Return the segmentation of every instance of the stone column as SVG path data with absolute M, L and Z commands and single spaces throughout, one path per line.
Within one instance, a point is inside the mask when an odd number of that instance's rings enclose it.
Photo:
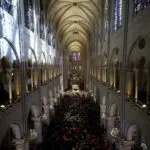
M 135 97 L 137 103 L 138 95 L 138 69 L 135 69 Z
M 43 84 L 43 67 L 41 67 L 41 84 Z
M 25 140 L 25 150 L 29 150 L 29 141 L 27 140 Z
M 122 77 L 123 73 L 121 69 L 120 71 L 120 73 L 119 77 L 120 75 L 119 79 L 120 77 L 119 82 L 119 91 L 122 92 Z
M 34 122 L 34 127 L 37 134 L 37 138 L 36 142 L 39 143 L 43 142 L 42 141 L 42 121 L 41 117 L 35 117 L 37 118 L 32 118 L 32 119 Z
M 114 82 L 113 80 L 114 85 L 114 89 L 116 89 L 116 68 L 113 69 L 114 76 L 113 74 L 114 78 Z
M 101 104 L 100 107 L 100 119 L 101 121 L 99 122 L 103 123 L 105 128 L 107 128 L 106 125 L 106 118 L 107 120 L 106 111 L 106 105 L 105 104 Z
M 44 108 L 44 112 L 43 116 L 45 114 L 47 116 L 46 120 L 43 121 L 47 121 L 46 122 L 48 125 L 50 121 L 49 110 L 50 110 L 48 105 L 44 105 L 43 108 Z M 46 118 L 42 118 L 44 119 Z
M 133 92 L 132 94 L 133 90 L 133 74 L 134 72 L 130 70 L 128 70 L 128 72 L 126 74 L 126 91 L 128 96 L 133 96 Z
M 14 88 L 15 100 L 19 100 L 18 99 L 20 95 L 20 72 L 19 68 L 14 68 L 13 73 L 14 71 Z
M 105 66 L 104 71 L 104 83 L 106 83 L 106 78 L 107 72 L 107 68 Z
M 9 70 L 8 75 L 8 84 L 9 98 L 9 102 L 11 105 L 12 101 L 12 79 L 11 70 Z
M 111 132 L 114 127 L 114 121 L 116 117 L 112 116 L 108 116 L 110 117 L 107 117 L 107 133 L 109 136 Z
M 14 140 L 13 141 L 15 145 L 16 149 L 17 150 L 26 150 L 25 145 L 25 140 L 23 139 L 16 139 Z
M 149 102 L 149 98 L 150 90 L 149 92 L 150 88 L 150 73 L 148 68 L 147 71 L 148 69 L 147 74 L 147 105 Z
M 33 70 L 34 69 L 30 68 L 31 74 L 31 92 L 33 89 Z
M 133 146 L 134 142 L 135 141 L 123 141 L 123 143 L 121 143 L 119 149 L 122 150 L 131 150 Z
M 28 70 L 27 66 L 25 70 L 25 74 L 26 80 L 25 78 L 26 82 L 26 93 L 28 90 L 28 72 L 27 74 Z
M 36 90 L 37 86 L 37 68 L 35 67 L 33 71 L 33 86 Z

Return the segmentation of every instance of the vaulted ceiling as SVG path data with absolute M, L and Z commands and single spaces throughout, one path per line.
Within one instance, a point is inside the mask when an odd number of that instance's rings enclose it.
M 48 15 L 48 18 L 47 18 L 50 23 L 52 23 L 53 27 L 56 31 L 57 37 L 58 35 L 60 40 L 61 39 L 62 44 L 66 46 L 67 50 L 72 51 L 78 51 L 83 50 L 89 38 L 89 37 L 92 33 L 93 32 L 94 24 L 96 24 L 99 18 L 100 10 L 100 6 L 101 0 L 52 0 L 49 4 L 47 11 Z

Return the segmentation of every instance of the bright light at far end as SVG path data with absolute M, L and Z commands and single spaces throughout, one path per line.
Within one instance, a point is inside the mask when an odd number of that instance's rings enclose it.
M 2 109 L 5 109 L 6 108 L 5 105 L 0 105 L 1 110 Z
M 144 103 L 142 106 L 142 108 L 146 108 L 147 107 Z

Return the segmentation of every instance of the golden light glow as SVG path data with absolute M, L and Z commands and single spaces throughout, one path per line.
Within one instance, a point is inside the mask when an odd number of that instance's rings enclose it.
M 83 49 L 87 43 L 88 39 L 89 41 L 89 36 L 92 32 L 94 25 L 98 19 L 101 9 L 101 1 L 97 0 L 54 0 L 56 1 L 51 1 L 48 8 L 48 14 L 47 20 L 50 20 L 57 31 L 57 35 L 60 37 L 61 37 L 62 43 L 66 46 L 69 51 L 75 51 L 73 50 L 79 51 Z
M 98 70 L 98 72 L 97 79 L 100 80 L 100 70 Z

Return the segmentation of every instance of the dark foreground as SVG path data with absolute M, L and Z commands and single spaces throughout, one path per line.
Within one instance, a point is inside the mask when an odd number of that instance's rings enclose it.
M 99 116 L 100 114 L 99 109 L 99 105 L 93 102 L 92 98 L 91 97 L 85 98 L 84 96 L 80 97 L 79 95 L 75 96 L 65 96 L 62 101 L 62 104 L 58 107 L 57 105 L 57 110 L 55 118 L 51 123 L 46 132 L 47 132 L 45 137 L 44 138 L 43 146 L 43 150 L 106 150 L 108 147 L 108 142 L 105 141 L 104 138 L 105 135 L 104 130 L 100 125 L 99 122 Z

